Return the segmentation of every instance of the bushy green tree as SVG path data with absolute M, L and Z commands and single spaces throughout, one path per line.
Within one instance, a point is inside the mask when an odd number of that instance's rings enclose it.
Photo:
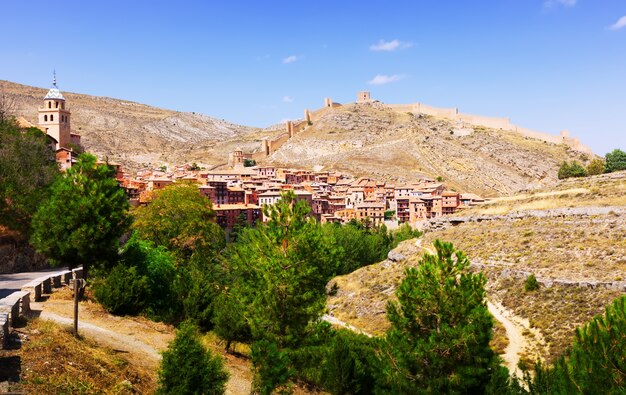
M 332 239 L 326 238 L 321 226 L 312 218 L 308 217 L 311 208 L 303 201 L 297 201 L 294 192 L 286 192 L 276 205 L 264 207 L 264 215 L 269 218 L 268 222 L 253 229 L 245 229 L 229 250 L 227 257 L 234 282 L 230 290 L 233 297 L 239 300 L 244 308 L 243 315 L 250 328 L 257 350 L 253 359 L 258 382 L 263 383 L 263 389 L 267 385 L 282 385 L 285 381 L 283 375 L 294 371 L 287 350 L 300 347 L 311 333 L 315 322 L 321 317 L 325 304 L 325 284 L 334 271 L 342 251 Z
M 135 220 L 133 227 L 142 239 L 151 241 L 158 246 L 164 246 L 178 258 L 180 263 L 186 263 L 195 252 L 202 256 L 213 254 L 222 249 L 225 243 L 225 237 L 224 233 L 215 220 L 216 216 L 209 199 L 201 195 L 196 185 L 188 183 L 176 183 L 153 193 L 153 200 L 146 206 L 138 208 L 135 212 Z
M 221 357 L 212 355 L 210 351 L 204 348 L 198 338 L 199 336 L 197 328 L 193 323 L 186 321 L 180 325 L 175 338 L 163 354 L 159 376 L 159 385 L 158 394 L 165 394 L 180 395 L 195 394 L 216 395 L 225 393 L 225 385 L 229 376 L 225 368 Z
M 143 312 L 151 317 L 168 321 L 175 320 L 182 312 L 175 288 L 177 275 L 174 257 L 163 247 L 156 247 L 151 242 L 139 239 L 135 233 L 124 246 L 121 256 L 120 262 L 111 272 L 101 271 L 97 273 L 101 278 L 94 282 L 94 293 L 97 300 L 109 311 L 114 314 L 137 314 Z
M 83 266 L 86 274 L 91 265 L 98 267 L 106 266 L 111 267 L 117 262 L 120 236 L 127 231 L 130 221 L 128 210 L 129 204 L 125 194 L 115 179 L 113 169 L 105 164 L 97 164 L 95 155 L 83 154 L 78 157 L 77 162 L 53 183 L 50 198 L 40 205 L 33 218 L 33 232 L 31 240 L 38 251 L 45 254 L 53 265 Z
M 565 161 L 561 165 L 557 175 L 559 179 L 564 179 L 574 177 L 583 177 L 587 176 L 587 171 L 578 161 L 573 161 L 569 163 Z
M 36 128 L 20 129 L 14 120 L 6 119 L 0 122 L 0 224 L 20 232 L 27 238 L 31 231 L 31 220 L 39 205 L 49 197 L 50 185 L 59 174 L 59 170 L 55 160 L 55 154 L 51 148 L 46 135 Z
M 325 300 L 325 285 L 337 264 L 341 251 L 333 241 L 325 237 L 321 227 L 315 220 L 307 216 L 311 208 L 303 201 L 297 201 L 294 192 L 283 193 L 281 200 L 273 206 L 265 206 L 264 213 L 270 220 L 255 229 L 246 229 L 232 246 L 227 259 L 234 271 L 237 282 L 233 285 L 233 296 L 239 298 L 246 307 L 244 314 L 256 339 L 267 339 L 282 347 L 298 345 L 306 336 L 309 323 L 318 319 L 323 311 Z
M 489 345 L 492 334 L 492 318 L 486 306 L 485 275 L 468 273 L 469 261 L 463 253 L 455 250 L 452 244 L 435 240 L 436 255 L 425 254 L 417 268 L 406 268 L 404 279 L 396 291 L 398 301 L 389 303 L 387 312 L 391 325 L 386 337 L 390 367 L 387 371 L 386 384 L 390 392 L 407 394 L 424 393 L 482 393 L 490 380 L 489 368 L 493 363 L 495 356 Z
M 622 170 L 626 170 L 626 152 L 619 149 L 614 149 L 611 153 L 607 153 L 605 157 L 606 160 L 605 165 L 605 171 L 608 173 Z
M 588 175 L 596 175 L 601 174 L 605 172 L 605 163 L 602 159 L 594 158 L 587 166 L 587 171 Z
M 290 380 L 295 374 L 288 352 L 286 350 L 279 348 L 277 344 L 271 341 L 262 339 L 253 343 L 251 349 L 251 360 L 256 372 L 252 389 L 263 395 L 269 395 L 276 392 L 280 393 L 289 393 L 291 386 Z
M 621 296 L 605 309 L 604 315 L 596 317 L 586 325 L 576 331 L 576 335 L 573 345 L 550 367 L 536 366 L 535 377 L 530 383 L 530 392 L 536 394 L 624 394 L 626 385 L 626 296 Z

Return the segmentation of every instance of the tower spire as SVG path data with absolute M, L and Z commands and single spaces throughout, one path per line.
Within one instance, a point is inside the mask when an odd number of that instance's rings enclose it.
M 56 88 L 57 88 L 56 75 L 56 71 L 57 70 L 53 69 L 53 87 Z

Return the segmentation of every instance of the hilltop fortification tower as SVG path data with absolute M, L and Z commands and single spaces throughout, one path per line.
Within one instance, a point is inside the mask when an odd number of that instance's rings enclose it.
M 72 142 L 70 123 L 71 112 L 66 107 L 66 102 L 64 97 L 57 86 L 56 79 L 56 73 L 54 73 L 52 86 L 44 98 L 44 105 L 38 109 L 38 124 L 45 132 L 57 142 L 56 149 L 66 148 L 70 148 L 69 144 Z

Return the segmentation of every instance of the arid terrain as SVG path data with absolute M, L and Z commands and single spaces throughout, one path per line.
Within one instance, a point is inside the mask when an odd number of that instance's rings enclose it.
M 226 164 L 228 158 L 228 153 L 239 145 L 245 148 L 257 148 L 260 144 L 260 137 L 271 135 L 276 132 L 239 125 L 197 113 L 179 112 L 163 109 L 124 100 L 66 92 L 61 89 L 70 109 L 72 130 L 82 136 L 82 143 L 87 150 L 96 154 L 100 157 L 121 163 L 129 170 L 135 170 L 144 166 L 165 163 L 183 163 L 195 161 L 208 165 Z M 48 89 L 27 86 L 0 80 L 0 89 L 15 98 L 15 115 L 23 117 L 32 124 L 37 124 L 37 108 L 42 105 L 42 100 Z
M 314 167 L 340 171 L 359 176 L 365 176 L 397 183 L 412 182 L 423 176 L 434 178 L 441 177 L 452 188 L 485 196 L 504 196 L 524 189 L 556 185 L 558 166 L 565 160 L 589 161 L 589 157 L 564 146 L 527 138 L 513 132 L 464 125 L 448 120 L 395 111 L 378 101 L 345 105 L 325 112 L 309 126 L 289 140 L 262 163 L 305 168 Z M 279 124 L 266 129 L 238 125 L 197 113 L 176 112 L 122 100 L 64 92 L 72 115 L 72 129 L 81 135 L 85 148 L 101 157 L 121 163 L 131 172 L 141 167 L 166 163 L 175 164 L 196 162 L 210 168 L 227 166 L 229 153 L 239 146 L 248 154 L 260 150 L 262 138 L 272 139 L 284 132 L 284 125 Z M 0 80 L 0 88 L 16 99 L 15 114 L 33 123 L 37 122 L 37 109 L 47 90 Z
M 466 253 L 472 264 L 472 270 L 483 271 L 488 279 L 488 299 L 499 306 L 521 334 L 526 346 L 521 348 L 518 357 L 526 362 L 542 359 L 551 361 L 571 343 L 575 329 L 602 312 L 611 301 L 626 292 L 626 171 L 573 180 L 560 181 L 554 189 L 526 193 L 508 198 L 497 199 L 490 203 L 459 213 L 457 218 L 443 219 L 432 224 L 422 238 L 403 243 L 383 262 L 362 268 L 350 274 L 333 279 L 328 286 L 338 285 L 337 293 L 329 298 L 327 305 L 331 315 L 368 333 L 382 334 L 389 325 L 385 314 L 387 301 L 394 296 L 395 287 L 402 280 L 404 267 L 417 265 L 422 254 L 432 250 L 432 242 L 436 239 L 452 242 L 456 247 Z M 533 273 L 539 282 L 539 290 L 526 292 L 524 288 L 525 278 Z
M 357 175 L 393 181 L 398 183 L 409 182 L 423 176 L 441 177 L 453 188 L 486 196 L 506 195 L 523 189 L 556 185 L 558 166 L 565 160 L 585 160 L 589 158 L 566 147 L 524 137 L 516 133 L 479 127 L 458 129 L 462 126 L 448 120 L 395 111 L 379 102 L 367 102 L 346 105 L 328 112 L 301 133 L 296 135 L 272 155 L 272 161 L 277 164 L 295 166 L 323 166 Z

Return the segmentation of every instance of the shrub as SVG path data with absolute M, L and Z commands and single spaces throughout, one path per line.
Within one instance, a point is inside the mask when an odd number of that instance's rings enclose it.
M 605 163 L 603 160 L 599 159 L 595 158 L 597 159 L 594 159 L 589 163 L 587 167 L 587 171 L 588 175 L 596 175 L 601 174 L 605 172 Z
M 526 279 L 524 285 L 524 289 L 526 292 L 530 292 L 538 289 L 539 288 L 539 284 L 534 274 L 530 274 Z
M 199 334 L 196 325 L 189 321 L 185 321 L 181 325 L 176 334 L 175 338 L 163 354 L 159 376 L 159 387 L 157 394 L 201 394 L 212 395 L 223 394 L 225 390 L 225 385 L 229 377 L 228 373 L 224 368 L 222 358 L 218 356 L 213 356 L 211 352 L 205 349 L 198 339 Z
M 583 177 L 587 176 L 587 171 L 578 161 L 573 161 L 570 163 L 564 161 L 560 167 L 558 173 L 558 179 L 564 179 L 574 177 Z
M 147 306 L 150 294 L 149 278 L 140 274 L 136 267 L 127 267 L 121 264 L 117 264 L 110 272 L 106 279 L 94 282 L 94 296 L 110 313 L 118 315 L 132 315 L 137 314 L 144 310 Z
M 145 240 L 141 240 L 135 233 L 124 247 L 122 254 L 122 264 L 128 267 L 135 267 L 139 274 L 146 277 L 149 285 L 149 293 L 144 305 L 150 309 L 150 315 L 164 319 L 173 319 L 173 316 L 179 313 L 181 309 L 178 305 L 176 295 L 172 285 L 175 281 L 177 274 L 173 255 L 163 247 L 156 247 L 150 242 Z
M 403 241 L 408 240 L 422 236 L 422 232 L 418 230 L 414 230 L 408 223 L 404 223 L 393 233 L 394 241 L 394 247 L 398 244 Z

